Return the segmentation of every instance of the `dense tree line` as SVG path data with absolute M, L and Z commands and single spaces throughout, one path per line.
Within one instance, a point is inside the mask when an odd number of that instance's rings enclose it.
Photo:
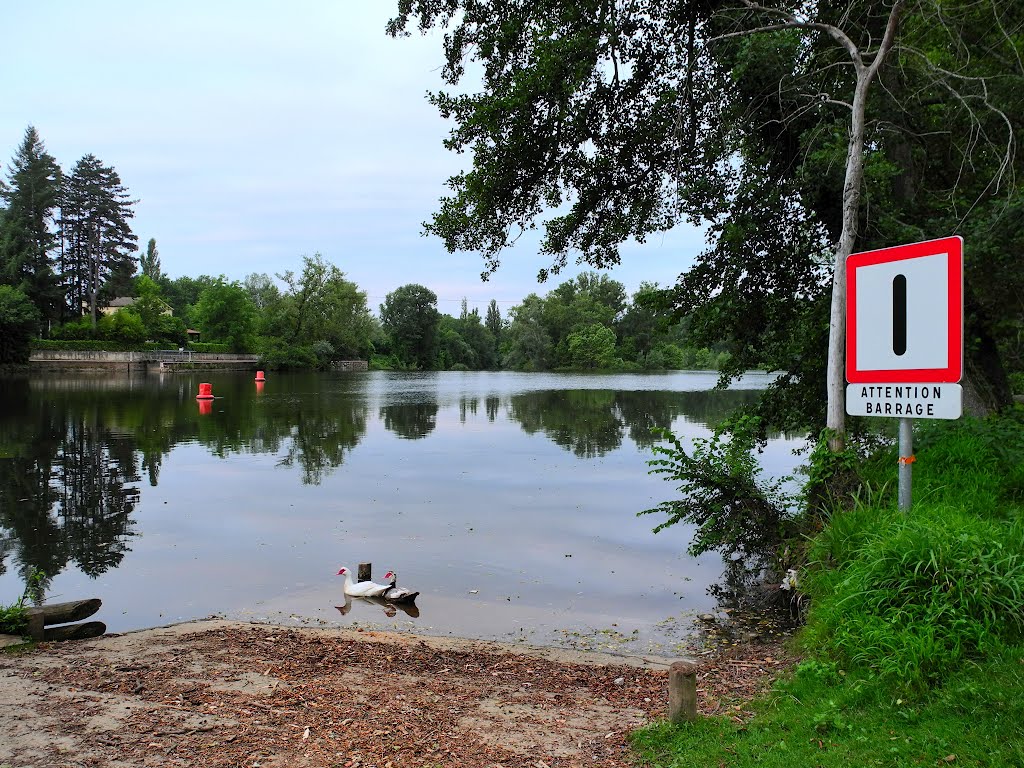
M 66 175 L 30 125 L 8 169 L 0 218 L 0 362 L 26 360 L 32 336 L 77 342 L 181 347 L 188 343 L 188 329 L 198 331 L 203 342 L 223 345 L 224 350 L 260 352 L 268 367 L 323 367 L 338 359 L 373 359 L 377 366 L 407 369 L 634 369 L 714 365 L 724 359 L 710 350 L 686 350 L 679 323 L 672 326 L 667 312 L 654 312 L 655 286 L 645 286 L 629 304 L 622 284 L 593 272 L 563 284 L 542 298 L 531 294 L 503 318 L 496 301 L 491 301 L 483 318 L 464 301 L 458 318 L 438 312 L 436 294 L 422 285 L 401 285 L 386 297 L 377 319 L 368 307 L 366 293 L 320 256 L 304 257 L 300 273 L 251 274 L 241 281 L 205 275 L 172 279 L 164 273 L 155 237 L 148 240 L 145 252 L 134 254 L 138 239 L 131 229 L 133 201 L 116 171 L 88 153 Z M 114 297 L 127 297 L 135 301 L 113 313 L 99 312 Z
M 50 342 L 98 348 L 114 345 L 182 347 L 189 343 L 189 330 L 218 349 L 259 353 L 269 368 L 317 368 L 339 359 L 370 359 L 379 367 L 421 370 L 608 370 L 636 370 L 719 366 L 729 360 L 721 344 L 693 349 L 686 342 L 686 323 L 675 322 L 655 285 L 644 285 L 630 300 L 623 284 L 593 271 L 563 283 L 542 297 L 533 293 L 503 315 L 496 301 L 491 300 L 483 317 L 464 300 L 458 317 L 439 313 L 436 294 L 424 285 L 401 285 L 386 296 L 377 317 L 371 312 L 365 292 L 319 254 L 303 258 L 301 270 L 269 275 L 254 272 L 240 281 L 206 275 L 171 278 L 164 272 L 156 239 L 150 237 L 143 252 L 135 253 L 138 239 L 131 229 L 133 200 L 116 171 L 89 153 L 65 174 L 30 125 L 7 171 L 0 225 L 0 361 L 26 360 L 31 338 L 49 338 Z M 128 301 L 114 312 L 104 309 L 115 296 Z

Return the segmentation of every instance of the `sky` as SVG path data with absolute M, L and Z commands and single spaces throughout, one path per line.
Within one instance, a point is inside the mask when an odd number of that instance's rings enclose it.
M 448 253 L 440 239 L 424 235 L 422 225 L 436 209 L 447 180 L 470 161 L 441 145 L 451 127 L 426 100 L 427 91 L 443 89 L 441 32 L 395 40 L 383 30 L 396 6 L 395 0 L 317 0 L 147 3 L 106 0 L 41 0 L 33 3 L 0 0 L 6 30 L 0 105 L 0 158 L 5 174 L 28 125 L 35 125 L 48 151 L 67 172 L 88 152 L 116 170 L 136 202 L 132 225 L 141 250 L 155 237 L 163 271 L 173 278 L 205 274 L 239 280 L 251 273 L 301 272 L 303 256 L 319 253 L 365 292 L 375 313 L 389 291 L 416 282 L 436 292 L 440 311 L 457 315 L 462 298 L 482 310 L 494 298 L 504 314 L 531 292 L 542 294 L 590 267 L 574 265 L 539 285 L 535 275 L 550 261 L 537 253 L 536 238 L 524 237 L 504 255 L 500 269 L 485 283 L 479 277 L 484 265 L 479 253 Z M 633 293 L 643 280 L 670 286 L 704 245 L 701 231 L 683 225 L 674 231 L 624 246 L 622 264 L 607 273 Z

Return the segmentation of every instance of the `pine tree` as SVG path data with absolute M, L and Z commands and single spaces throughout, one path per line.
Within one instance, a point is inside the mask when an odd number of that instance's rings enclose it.
M 62 203 L 62 231 L 64 244 L 61 256 L 61 272 L 64 278 L 67 298 L 73 315 L 80 314 L 86 305 L 95 328 L 98 299 L 102 295 L 123 295 L 131 290 L 131 278 L 135 271 L 134 249 L 138 240 L 128 222 L 134 216 L 133 203 L 117 172 L 111 167 L 105 167 L 93 154 L 86 154 L 76 165 L 66 183 Z
M 27 296 L 43 318 L 55 318 L 60 294 L 58 279 L 53 270 L 52 257 L 58 241 L 58 235 L 55 230 L 55 214 L 59 201 L 61 182 L 61 171 L 55 159 L 47 153 L 36 129 L 30 125 L 8 169 L 9 184 L 0 185 L 0 196 L 8 204 L 0 225 L 0 282 L 18 288 Z

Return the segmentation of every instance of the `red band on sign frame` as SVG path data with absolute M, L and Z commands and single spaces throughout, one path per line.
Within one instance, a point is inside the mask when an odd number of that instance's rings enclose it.
M 955 383 L 962 379 L 963 347 L 963 274 L 962 237 L 955 236 L 854 254 L 847 258 L 846 378 L 849 383 Z M 857 360 L 857 332 L 856 325 L 857 297 L 857 269 L 862 267 L 942 254 L 948 254 L 949 276 L 947 298 L 947 364 L 946 368 L 859 370 Z

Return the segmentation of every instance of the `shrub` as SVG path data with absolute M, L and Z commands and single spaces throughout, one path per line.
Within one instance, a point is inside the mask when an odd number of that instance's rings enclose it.
M 1019 640 L 1024 624 L 1024 524 L 983 519 L 945 504 L 916 506 L 909 516 L 894 511 L 880 519 L 862 507 L 857 514 L 860 524 L 850 531 L 850 539 L 860 539 L 849 548 L 849 562 L 842 570 L 814 572 L 804 583 L 813 600 L 805 639 L 842 662 L 868 667 L 881 677 L 916 689 L 935 684 L 942 673 L 970 659 L 979 658 L 998 643 Z
M 766 481 L 760 477 L 761 470 L 754 451 L 759 423 L 756 417 L 744 415 L 723 422 L 710 438 L 693 438 L 692 454 L 688 454 L 679 439 L 667 431 L 660 432 L 670 445 L 654 445 L 654 454 L 666 457 L 648 461 L 651 474 L 662 474 L 678 485 L 679 497 L 637 514 L 663 513 L 668 518 L 654 528 L 655 533 L 682 521 L 697 526 L 689 551 L 694 556 L 714 549 L 727 554 L 755 554 L 773 551 L 785 537 L 785 529 L 794 500 L 783 491 L 786 480 Z
M 95 334 L 90 318 L 83 317 L 54 328 L 51 332 L 51 338 L 55 339 L 74 340 L 91 340 L 95 339 Z
M 268 339 L 260 353 L 261 359 L 265 367 L 272 370 L 304 369 L 317 368 L 318 359 L 312 348 L 305 346 L 298 346 L 287 344 L 279 339 Z
M 132 344 L 139 344 L 147 338 L 146 328 L 140 316 L 129 310 L 123 309 L 109 315 L 105 315 L 98 320 L 96 330 L 99 337 L 104 340 Z

